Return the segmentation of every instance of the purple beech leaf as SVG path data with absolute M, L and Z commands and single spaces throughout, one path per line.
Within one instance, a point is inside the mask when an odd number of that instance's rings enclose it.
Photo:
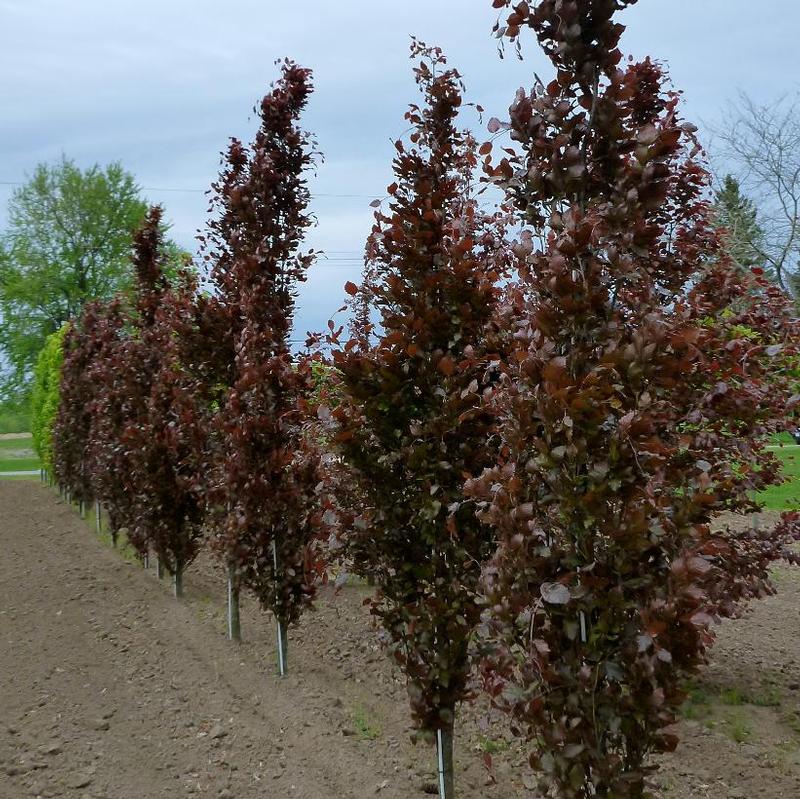
M 550 604 L 559 605 L 565 605 L 570 601 L 571 597 L 569 589 L 564 585 L 560 583 L 543 583 L 540 588 L 540 592 L 543 599 Z

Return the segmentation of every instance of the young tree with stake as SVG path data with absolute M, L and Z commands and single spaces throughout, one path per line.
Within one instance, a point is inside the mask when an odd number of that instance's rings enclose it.
M 90 407 L 97 388 L 89 378 L 88 371 L 97 354 L 96 332 L 102 313 L 102 306 L 98 303 L 90 303 L 84 307 L 81 317 L 69 324 L 63 337 L 63 360 L 60 371 L 59 404 L 53 428 L 53 468 L 56 481 L 71 501 L 77 501 L 82 515 L 92 497 L 91 472 L 92 452 L 89 441 L 92 420 Z
M 140 312 L 142 324 L 136 348 L 149 355 L 148 370 L 150 381 L 139 423 L 128 430 L 128 439 L 136 469 L 135 523 L 158 558 L 159 566 L 173 576 L 175 597 L 182 596 L 184 571 L 197 555 L 203 530 L 204 514 L 203 488 L 207 449 L 206 423 L 208 402 L 204 371 L 199 363 L 203 348 L 198 346 L 201 335 L 196 281 L 188 271 L 179 272 L 169 285 L 165 285 L 162 271 L 163 249 L 159 221 L 160 209 L 154 208 L 137 241 L 141 245 L 136 265 L 140 283 Z
M 277 620 L 279 672 L 286 674 L 287 626 L 295 622 L 314 594 L 313 552 L 316 533 L 313 520 L 317 483 L 317 457 L 303 433 L 308 398 L 313 388 L 309 361 L 293 356 L 289 342 L 297 288 L 314 259 L 313 252 L 302 254 L 299 249 L 304 232 L 311 224 L 306 173 L 314 166 L 315 154 L 311 137 L 296 126 L 312 90 L 311 73 L 288 60 L 282 64 L 282 76 L 256 110 L 262 125 L 250 147 L 233 138 L 224 159 L 224 169 L 213 189 L 213 205 L 218 214 L 209 224 L 206 255 L 212 264 L 211 276 L 216 292 L 205 313 L 205 326 L 218 346 L 210 355 L 209 370 L 219 391 L 214 427 L 217 485 L 212 497 L 221 529 L 214 543 L 230 567 L 232 584 L 249 587 L 265 610 L 272 610 Z
M 124 328 L 129 321 L 119 297 L 112 300 L 101 312 L 96 332 L 98 352 L 88 367 L 88 379 L 97 389 L 90 405 L 91 424 L 89 432 L 89 444 L 92 454 L 90 477 L 95 500 L 107 513 L 112 544 L 116 548 L 120 530 L 133 524 L 132 499 L 126 480 L 120 476 L 130 474 L 130 465 L 120 441 L 126 418 L 125 408 L 130 395 L 119 355 L 124 345 Z
M 150 208 L 144 223 L 135 234 L 132 259 L 137 280 L 133 306 L 122 296 L 115 297 L 101 316 L 101 322 L 97 327 L 96 356 L 87 364 L 87 379 L 98 388 L 89 409 L 91 417 L 92 481 L 99 499 L 108 512 L 114 543 L 120 530 L 125 529 L 129 541 L 144 560 L 152 543 L 156 521 L 151 504 L 160 501 L 150 482 L 149 468 L 160 466 L 154 460 L 159 442 L 152 440 L 149 407 L 152 389 L 161 364 L 162 342 L 157 341 L 153 329 L 168 286 L 163 269 L 165 258 L 162 246 L 161 207 Z
M 492 652 L 483 665 L 487 689 L 531 744 L 530 763 L 542 774 L 541 789 L 569 799 L 645 797 L 648 753 L 674 749 L 676 737 L 668 730 L 684 697 L 682 681 L 703 662 L 714 618 L 735 613 L 743 600 L 769 592 L 768 563 L 787 555 L 794 531 L 788 522 L 778 530 L 711 533 L 710 524 L 717 511 L 752 512 L 752 493 L 776 479 L 776 461 L 763 444 L 793 411 L 792 365 L 799 334 L 786 297 L 756 277 L 737 276 L 720 247 L 708 202 L 708 181 L 691 128 L 678 117 L 678 94 L 665 90 L 661 66 L 649 60 L 622 67 L 616 13 L 636 0 L 545 0 L 535 3 L 494 0 L 494 8 L 512 7 L 498 32 L 514 40 L 530 27 L 555 68 L 554 81 L 517 94 L 507 126 L 518 153 L 486 166 L 491 178 L 506 189 L 526 230 L 519 243 L 528 253 L 511 300 L 517 312 L 514 352 L 496 402 L 505 454 L 498 466 L 467 485 L 500 538 L 499 550 L 484 574 L 488 608 L 481 632 Z
M 347 549 L 357 572 L 374 579 L 378 590 L 372 609 L 392 639 L 394 656 L 406 676 L 413 717 L 417 728 L 438 741 L 441 797 L 453 797 L 453 729 L 457 707 L 469 694 L 468 643 L 480 613 L 477 596 L 481 564 L 494 550 L 494 536 L 475 516 L 474 507 L 463 499 L 462 482 L 492 461 L 492 419 L 480 405 L 492 368 L 493 311 L 499 295 L 498 282 L 506 266 L 500 217 L 484 217 L 474 199 L 472 181 L 478 157 L 475 141 L 456 127 L 463 89 L 458 71 L 447 68 L 441 50 L 414 43 L 411 56 L 420 59 L 414 73 L 425 102 L 411 106 L 405 117 L 413 127 L 409 146 L 398 140 L 388 212 L 378 211 L 367 251 L 368 277 L 361 289 L 362 306 L 372 306 L 379 318 L 374 330 L 364 312 L 353 337 L 333 355 L 340 377 L 340 404 L 331 412 L 339 428 L 338 447 L 351 470 L 366 508 L 347 537 Z M 356 297 L 360 291 L 350 283 L 347 291 Z

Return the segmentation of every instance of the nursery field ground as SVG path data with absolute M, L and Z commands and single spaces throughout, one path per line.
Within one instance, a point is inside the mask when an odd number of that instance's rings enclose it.
M 151 570 L 145 573 L 128 550 L 116 551 L 50 489 L 35 481 L 2 481 L 0 491 L 0 798 L 61 797 L 68 799 L 298 798 L 333 799 L 376 796 L 397 799 L 435 794 L 433 752 L 427 744 L 412 745 L 404 687 L 384 652 L 363 602 L 370 590 L 361 584 L 348 584 L 338 595 L 328 589 L 290 637 L 290 676 L 282 681 L 274 674 L 274 624 L 247 599 L 242 608 L 244 643 L 232 646 L 225 638 L 224 582 L 220 566 L 204 554 L 186 575 L 187 598 L 177 603 Z M 723 624 L 709 669 L 693 682 L 678 730 L 682 741 L 676 753 L 659 759 L 655 794 L 664 799 L 797 799 L 800 785 L 800 575 L 782 567 L 776 572 L 780 593 L 760 603 L 742 619 Z M 457 764 L 460 799 L 537 798 L 524 758 L 501 719 L 490 719 L 481 701 L 463 710 L 458 723 Z M 489 776 L 482 760 L 487 751 L 493 757 L 495 774 Z
M 30 434 L 5 434 L 0 436 L 0 478 L 4 477 L 2 473 L 21 471 L 31 471 L 40 469 L 40 463 L 33 449 Z

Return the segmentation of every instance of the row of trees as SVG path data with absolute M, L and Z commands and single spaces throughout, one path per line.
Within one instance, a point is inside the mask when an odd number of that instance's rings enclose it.
M 516 95 L 508 121 L 489 124 L 511 140 L 498 156 L 458 127 L 464 87 L 439 50 L 414 43 L 415 73 L 423 100 L 409 109 L 410 138 L 398 142 L 388 208 L 376 211 L 362 286 L 348 285 L 354 321 L 350 332 L 329 324 L 330 366 L 320 352 L 298 356 L 288 346 L 297 287 L 315 258 L 300 248 L 309 223 L 306 175 L 316 159 L 312 140 L 297 123 L 312 89 L 310 72 L 290 62 L 257 110 L 261 127 L 250 146 L 232 139 L 211 194 L 215 213 L 202 244 L 213 290 L 202 294 L 188 270 L 167 279 L 159 208 L 152 208 L 135 241 L 136 298 L 89 305 L 66 331 L 54 441 L 54 475 L 76 500 L 99 500 L 139 552 L 154 551 L 180 590 L 184 571 L 206 538 L 227 569 L 232 600 L 244 586 L 276 617 L 281 674 L 285 672 L 286 627 L 298 618 L 334 559 L 375 581 L 373 608 L 408 684 L 413 718 L 420 732 L 437 739 L 442 799 L 454 797 L 452 754 L 455 711 L 475 690 L 477 673 L 495 705 L 509 713 L 546 790 L 567 797 L 644 797 L 647 755 L 675 747 L 669 728 L 684 697 L 681 681 L 702 664 L 717 620 L 737 613 L 746 600 L 771 592 L 769 565 L 791 554 L 798 519 L 788 516 L 776 529 L 710 531 L 718 511 L 753 512 L 755 492 L 779 479 L 777 461 L 765 445 L 795 415 L 798 329 L 790 299 L 756 269 L 743 275 L 726 252 L 708 201 L 708 179 L 692 127 L 680 118 L 677 94 L 664 88 L 663 68 L 649 60 L 622 66 L 616 12 L 634 2 L 493 0 L 504 15 L 495 33 L 516 42 L 530 29 L 553 64 L 555 78 Z M 477 172 L 505 193 L 505 203 L 489 215 L 476 202 Z
M 33 366 L 46 336 L 77 315 L 88 300 L 107 300 L 132 284 L 128 255 L 134 232 L 146 215 L 147 205 L 133 176 L 118 163 L 82 169 L 65 157 L 51 165 L 39 164 L 26 183 L 15 190 L 9 203 L 7 228 L 0 232 L 0 346 L 0 410 L 25 409 L 29 400 Z M 718 178 L 714 204 L 717 223 L 725 229 L 731 255 L 738 264 L 763 266 L 769 278 L 797 299 L 800 270 L 800 95 L 789 94 L 765 104 L 742 93 L 730 105 L 722 123 L 713 128 L 713 151 Z M 182 256 L 179 247 L 169 242 L 172 263 L 177 266 Z
M 314 451 L 303 446 L 303 395 L 311 392 L 310 367 L 305 361 L 295 364 L 288 347 L 295 289 L 311 259 L 296 255 L 309 198 L 304 174 L 311 161 L 306 136 L 294 126 L 311 89 L 309 72 L 287 62 L 280 82 L 260 105 L 262 127 L 250 148 L 232 140 L 221 180 L 214 188 L 219 213 L 210 224 L 206 247 L 214 293 L 200 295 L 194 275 L 186 269 L 168 278 L 160 208 L 152 207 L 134 242 L 135 291 L 132 303 L 123 294 L 109 304 L 91 303 L 65 336 L 59 411 L 54 425 L 55 478 L 77 502 L 99 501 L 108 511 L 114 537 L 121 529 L 143 557 L 150 550 L 173 577 L 176 595 L 181 595 L 184 570 L 196 556 L 205 530 L 215 529 L 212 545 L 228 565 L 234 594 L 242 583 L 253 589 L 265 608 L 273 611 L 283 625 L 294 620 L 311 593 L 309 542 L 314 529 L 307 517 L 318 481 Z

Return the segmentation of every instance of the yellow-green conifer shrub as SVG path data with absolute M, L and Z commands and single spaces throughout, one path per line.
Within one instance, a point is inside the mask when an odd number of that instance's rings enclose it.
M 52 473 L 53 451 L 53 428 L 59 404 L 59 392 L 61 369 L 63 361 L 63 340 L 68 327 L 66 323 L 61 329 L 48 336 L 38 358 L 35 368 L 31 402 L 32 410 L 32 431 L 33 445 L 43 467 L 48 473 Z

